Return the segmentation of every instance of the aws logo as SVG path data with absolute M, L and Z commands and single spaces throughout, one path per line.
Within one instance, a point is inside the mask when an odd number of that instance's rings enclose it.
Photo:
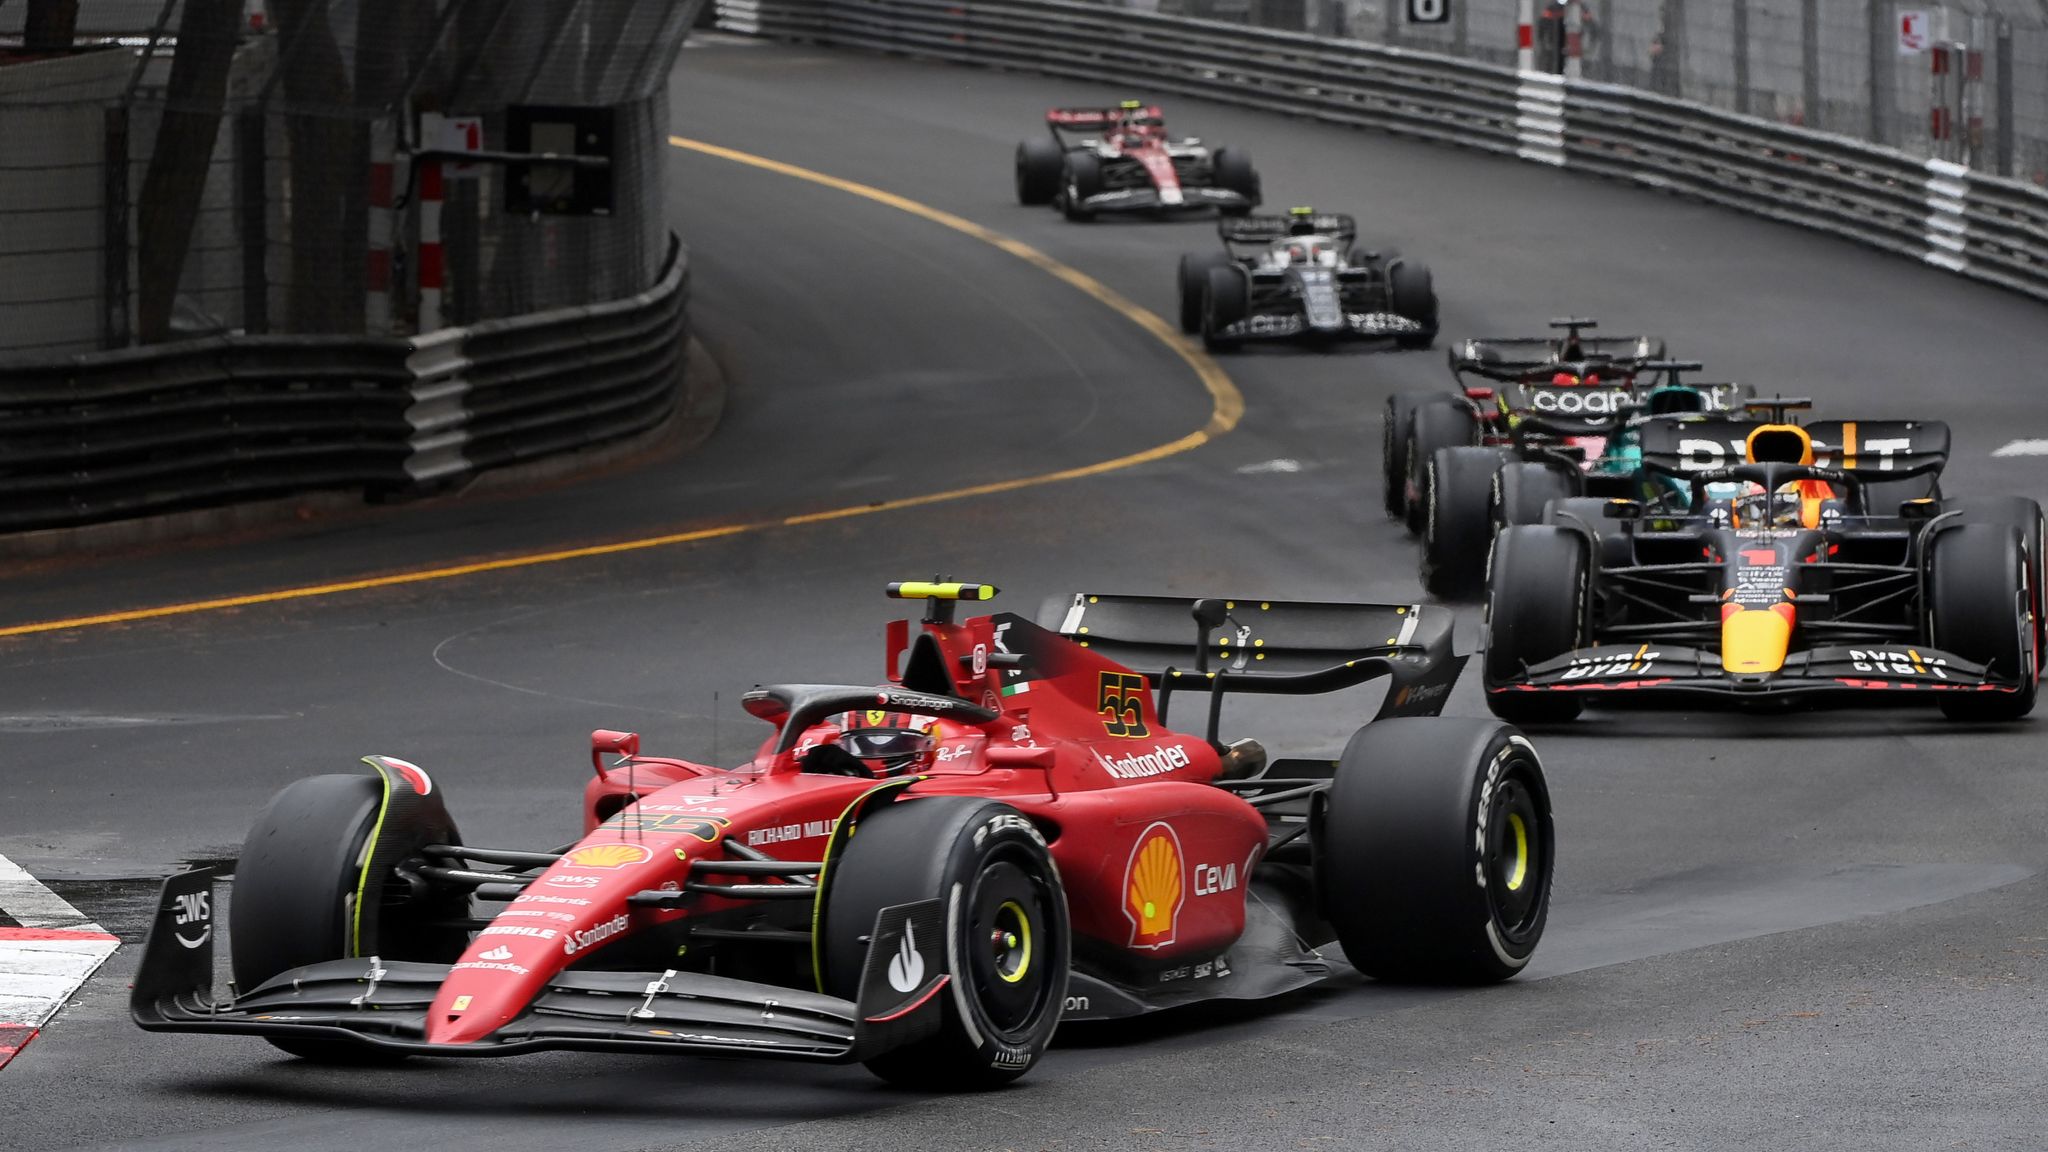
M 1132 925 L 1131 947 L 1151 950 L 1170 946 L 1175 940 L 1178 914 L 1185 900 L 1183 856 L 1177 835 L 1168 823 L 1156 822 L 1148 826 L 1136 840 L 1127 868 L 1125 913 Z

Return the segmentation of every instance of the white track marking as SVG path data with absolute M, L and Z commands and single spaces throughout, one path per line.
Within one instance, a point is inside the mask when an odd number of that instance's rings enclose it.
M 1280 458 L 1263 462 L 1240 466 L 1235 471 L 1240 474 L 1248 475 L 1278 473 L 1297 473 L 1304 470 L 1304 465 L 1299 461 L 1287 458 Z
M 2048 455 L 2048 439 L 2022 439 L 2009 442 L 1992 453 L 1994 457 L 2030 456 Z
M 119 946 L 119 941 L 12 861 L 0 855 L 0 910 L 21 927 L 0 927 L 0 1068 L 21 1050 Z

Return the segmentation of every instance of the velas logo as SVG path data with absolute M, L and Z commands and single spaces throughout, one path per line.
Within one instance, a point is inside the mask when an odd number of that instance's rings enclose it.
M 1098 764 L 1112 776 L 1122 779 L 1140 779 L 1169 773 L 1189 765 L 1192 760 L 1185 748 L 1179 746 L 1155 745 L 1151 752 L 1121 756 L 1107 756 L 1097 750 L 1090 749 Z
M 568 863 L 580 867 L 614 869 L 646 862 L 652 858 L 652 852 L 643 845 L 627 843 L 606 843 L 595 845 L 589 845 L 573 850 L 564 858 Z
M 1177 834 L 1166 822 L 1155 822 L 1142 831 L 1133 848 L 1125 877 L 1125 913 L 1132 925 L 1131 948 L 1158 949 L 1174 943 L 1178 914 L 1184 901 L 1183 858 Z

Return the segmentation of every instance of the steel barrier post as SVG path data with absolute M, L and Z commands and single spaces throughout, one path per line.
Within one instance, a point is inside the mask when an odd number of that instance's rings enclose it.
M 128 346 L 131 336 L 129 304 L 129 108 L 126 101 L 106 109 L 104 114 L 102 236 L 102 345 L 110 349 Z
M 1749 35 L 1749 12 L 1747 0 L 1731 0 L 1731 41 L 1735 107 L 1738 113 L 1749 114 L 1752 110 Z
M 266 191 L 267 155 L 266 116 L 260 107 L 250 107 L 238 114 L 235 121 L 235 150 L 237 170 L 237 195 L 236 218 L 242 253 L 242 327 L 245 332 L 255 334 L 268 331 L 267 226 L 267 202 Z
M 1809 127 L 1822 128 L 1827 120 L 1822 105 L 1820 50 L 1819 0 L 1801 0 L 1802 72 L 1802 105 L 1799 123 Z
M 370 165 L 368 192 L 365 319 L 368 333 L 375 335 L 388 334 L 392 329 L 392 305 L 393 247 L 395 236 L 395 124 L 387 117 L 378 119 L 370 126 Z
M 1994 44 L 1995 88 L 1994 93 L 1996 122 L 1994 136 L 1993 171 L 2002 176 L 2015 176 L 2014 69 L 2013 30 L 2010 21 L 2000 18 L 1996 23 Z

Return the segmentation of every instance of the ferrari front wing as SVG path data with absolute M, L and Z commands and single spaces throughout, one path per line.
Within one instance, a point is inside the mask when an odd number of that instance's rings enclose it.
M 884 909 L 878 916 L 857 1003 L 798 989 L 673 970 L 645 974 L 568 969 L 551 978 L 521 1014 L 475 1044 L 431 1043 L 426 1038 L 428 1013 L 451 965 L 358 957 L 321 962 L 281 973 L 257 987 L 217 1001 L 214 992 L 212 876 L 195 870 L 166 879 L 130 1000 L 135 1023 L 149 1031 L 222 1033 L 346 1041 L 395 1052 L 438 1057 L 496 1057 L 559 1049 L 732 1056 L 747 1055 L 828 1062 L 857 1062 L 924 1037 L 939 1026 L 940 993 L 948 983 L 941 902 L 936 899 Z M 907 947 L 920 954 L 922 979 L 908 994 L 893 989 L 887 971 L 892 954 Z

